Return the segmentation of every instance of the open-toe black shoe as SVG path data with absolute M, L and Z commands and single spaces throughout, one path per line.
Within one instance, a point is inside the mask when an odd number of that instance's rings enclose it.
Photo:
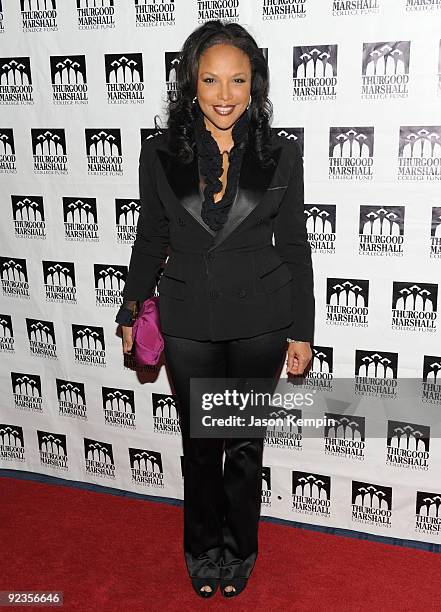
M 217 590 L 219 585 L 219 578 L 206 578 L 192 577 L 191 579 L 192 585 L 194 589 L 198 594 L 200 596 L 204 598 L 208 598 L 213 596 Z M 201 590 L 205 586 L 209 586 L 211 589 L 211 591 Z
M 242 577 L 238 577 L 232 578 L 227 579 L 222 577 L 220 581 L 220 585 L 221 591 L 223 596 L 228 598 L 236 596 L 240 594 L 245 588 L 247 584 L 248 578 Z M 235 589 L 230 591 L 225 591 L 226 586 L 231 586 Z

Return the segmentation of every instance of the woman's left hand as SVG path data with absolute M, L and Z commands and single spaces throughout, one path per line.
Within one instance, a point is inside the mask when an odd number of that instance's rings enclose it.
M 295 375 L 302 374 L 304 370 L 312 358 L 312 351 L 309 342 L 305 341 L 305 342 L 288 342 L 287 359 L 287 365 L 286 372 Z

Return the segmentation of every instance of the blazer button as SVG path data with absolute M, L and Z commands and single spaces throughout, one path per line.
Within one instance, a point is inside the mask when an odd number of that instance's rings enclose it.
M 264 221 L 265 220 L 261 217 L 260 216 L 257 220 L 258 225 L 259 224 L 262 224 Z
M 181 218 L 183 217 L 178 217 L 177 219 L 178 225 L 183 226 L 185 225 L 185 221 Z
M 241 289 L 238 293 L 239 297 L 243 298 L 244 297 L 248 294 L 247 293 L 245 289 Z
M 210 260 L 214 259 L 214 253 L 212 252 L 208 252 L 207 255 L 207 259 Z
M 217 290 L 213 289 L 214 290 L 210 290 L 209 294 L 211 299 L 215 299 L 219 296 L 219 292 Z

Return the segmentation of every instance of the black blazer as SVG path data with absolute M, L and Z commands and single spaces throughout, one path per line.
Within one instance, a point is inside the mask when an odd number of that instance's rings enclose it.
M 122 299 L 143 301 L 153 295 L 162 263 L 169 256 L 158 285 L 161 328 L 165 333 L 200 340 L 225 340 L 256 335 L 290 325 L 287 335 L 295 339 L 313 342 L 315 310 L 311 251 L 307 236 L 304 208 L 303 161 L 298 144 L 273 133 L 273 149 L 278 166 L 262 170 L 248 146 L 244 152 L 237 192 L 226 222 L 218 232 L 213 231 L 200 217 L 202 198 L 199 188 L 199 175 L 197 158 L 189 165 L 182 164 L 169 152 L 164 132 L 143 142 L 139 160 L 140 214 Z M 274 230 L 275 246 L 271 243 Z

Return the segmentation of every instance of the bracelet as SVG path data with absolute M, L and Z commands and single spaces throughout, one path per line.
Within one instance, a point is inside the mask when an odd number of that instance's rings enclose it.
M 292 342 L 296 343 L 300 342 L 304 342 L 305 341 L 290 339 L 292 338 L 286 338 L 287 341 L 291 343 Z
M 136 303 L 134 308 L 128 308 L 126 305 L 122 304 L 118 312 L 115 320 L 118 324 L 129 327 L 133 326 L 135 320 L 136 320 L 139 308 L 138 307 L 138 303 Z

